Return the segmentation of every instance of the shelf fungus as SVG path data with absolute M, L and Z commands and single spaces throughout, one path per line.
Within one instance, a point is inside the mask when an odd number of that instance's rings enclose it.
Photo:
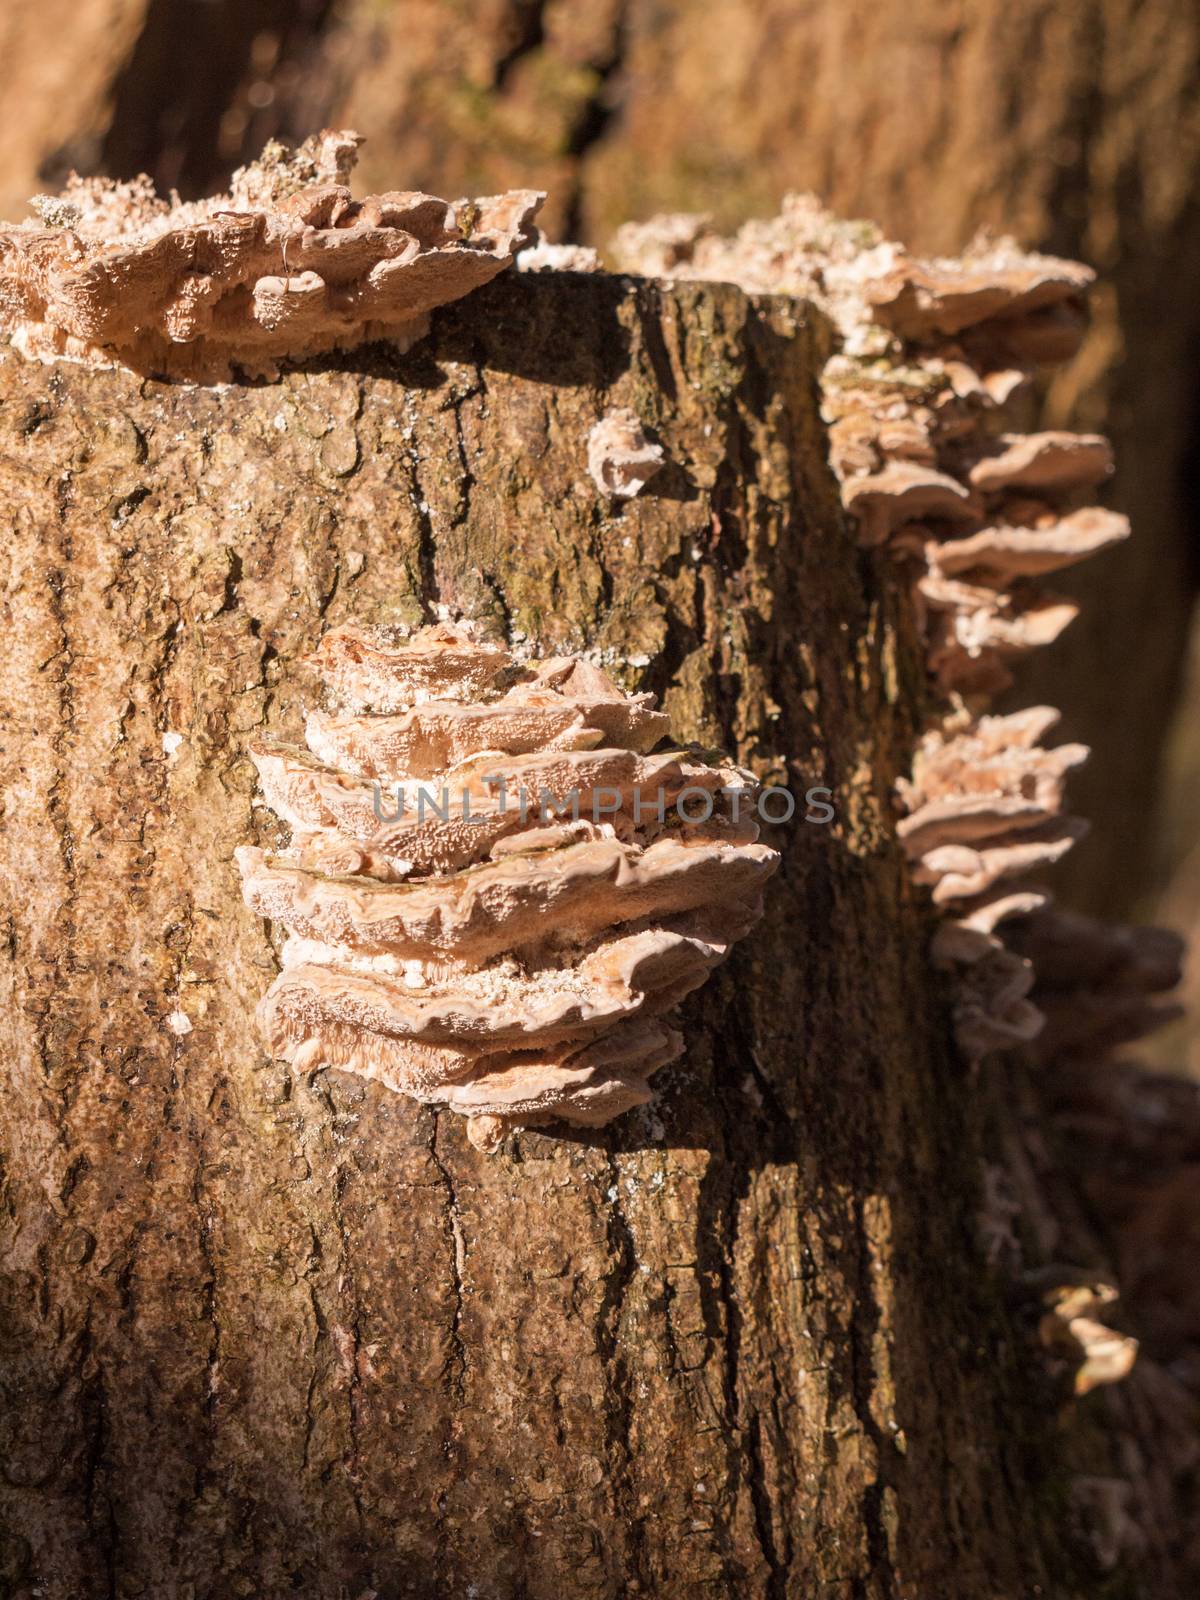
M 426 331 L 430 310 L 468 294 L 506 268 L 529 239 L 542 194 L 525 190 L 453 203 L 419 192 L 388 192 L 355 200 L 348 183 L 360 139 L 353 133 L 327 131 L 294 150 L 274 142 L 257 162 L 235 173 L 229 194 L 189 203 L 159 198 L 146 177 L 125 183 L 72 177 L 61 197 L 36 199 L 37 220 L 0 228 L 0 330 L 30 359 L 123 365 L 141 373 L 206 382 L 225 380 L 234 373 L 273 376 L 279 362 L 384 339 L 406 347 Z
M 991 1051 L 1031 1042 L 1041 1031 L 1045 1018 L 1030 996 L 1036 978 L 1033 963 L 1008 947 L 998 928 L 1042 909 L 1049 897 L 1025 883 L 1026 875 L 1059 859 L 1085 831 L 1082 822 L 1063 813 L 1065 776 L 1087 758 L 1086 747 L 1072 743 L 1047 750 L 1039 741 L 1057 723 L 1059 713 L 1048 707 L 1036 707 L 1007 716 L 953 717 L 923 738 L 914 756 L 912 777 L 898 785 L 905 814 L 896 827 L 916 881 L 927 886 L 945 917 L 932 943 L 935 962 L 959 974 L 955 1016 L 958 1042 L 969 1060 L 978 1061 Z
M 981 238 L 958 259 L 919 259 L 869 225 L 834 217 L 809 195 L 789 196 L 778 218 L 748 222 L 734 237 L 720 237 L 707 217 L 667 216 L 620 229 L 612 247 L 623 270 L 737 282 L 749 292 L 795 294 L 819 306 L 833 326 L 833 349 L 821 373 L 822 406 L 843 503 L 860 542 L 894 556 L 912 589 L 918 621 L 927 634 L 929 674 L 943 694 L 981 698 L 1009 685 L 1013 660 L 1055 639 L 1077 614 L 1074 605 L 1038 587 L 1043 576 L 1096 553 L 1128 536 L 1124 518 L 1077 502 L 1111 474 L 1111 451 L 1103 437 L 1062 432 L 1016 432 L 1017 410 L 1038 366 L 1072 356 L 1085 329 L 1084 298 L 1094 274 L 1080 264 L 1021 251 L 1010 241 Z
M 1040 877 L 1085 833 L 1085 823 L 1065 813 L 1065 780 L 1088 754 L 1080 744 L 1044 745 L 1059 716 L 1049 706 L 991 716 L 991 698 L 1011 686 L 1015 661 L 1056 639 L 1076 616 L 1076 605 L 1042 586 L 1048 576 L 1117 545 L 1130 535 L 1126 518 L 1090 501 L 1113 470 L 1109 443 L 1098 435 L 1025 430 L 1037 367 L 1072 357 L 1082 338 L 1091 270 L 1072 262 L 1023 252 L 1010 241 L 981 238 L 958 259 L 919 259 L 868 224 L 837 219 L 809 196 L 791 196 L 779 215 L 722 238 L 709 217 L 672 215 L 621 228 L 612 245 L 618 267 L 647 275 L 735 282 L 748 292 L 792 295 L 818 306 L 829 324 L 828 354 L 819 378 L 829 451 L 850 530 L 906 590 L 937 707 L 898 792 L 900 845 L 938 915 L 930 957 L 950 977 L 956 1039 L 968 1064 L 1016 1046 L 1044 1072 L 1042 1093 L 1057 1095 L 1067 1130 L 1094 1129 L 1098 1115 L 1126 1140 L 1137 1124 L 1114 1099 L 1110 1051 L 1171 1019 L 1163 995 L 1179 978 L 1179 943 L 1161 930 L 1109 927 L 1056 908 Z M 1039 1317 L 1039 1335 L 1080 1394 L 1128 1375 L 1137 1344 L 1101 1320 L 1117 1293 L 1109 1284 L 1053 1281 Z M 1125 1232 L 1158 1240 L 1198 1192 L 1194 1167 L 1136 1211 Z M 1096 1179 L 1102 1211 L 1124 1222 L 1124 1188 L 1102 1169 Z M 1123 1274 L 1137 1282 L 1137 1267 L 1123 1261 Z
M 280 973 L 259 1007 L 267 1048 L 300 1070 L 335 1067 L 467 1117 L 471 1140 L 494 1149 L 508 1128 L 557 1120 L 593 1127 L 650 1098 L 649 1077 L 684 1048 L 672 1009 L 704 980 L 760 915 L 762 890 L 779 857 L 756 839 L 750 775 L 664 744 L 670 725 L 648 694 L 626 694 L 594 665 L 569 656 L 522 665 L 464 625 L 440 624 L 406 637 L 402 630 L 347 626 L 327 634 L 312 658 L 334 704 L 307 717 L 305 749 L 258 742 L 250 747 L 267 804 L 291 827 L 290 846 L 272 853 L 246 846 L 237 852 L 246 902 L 287 929 Z
M 820 375 L 822 410 L 843 505 L 858 542 L 890 561 L 910 597 L 931 683 L 943 707 L 915 753 L 912 779 L 899 785 L 899 836 L 917 882 L 927 887 L 942 919 L 933 942 L 933 959 L 956 974 L 956 1034 L 968 1060 L 1037 1038 L 1045 1029 L 1031 929 L 1046 926 L 1050 896 L 1030 878 L 1053 865 L 1085 833 L 1085 823 L 1064 813 L 1064 779 L 1088 754 L 1081 745 L 1041 746 L 1058 713 L 1042 706 L 1005 717 L 987 715 L 990 699 L 1011 685 L 1013 662 L 1056 639 L 1077 615 L 1076 604 L 1042 587 L 1045 577 L 1117 545 L 1130 534 L 1126 518 L 1088 501 L 1113 470 L 1110 446 L 1099 435 L 1019 430 L 1037 367 L 1073 356 L 1085 330 L 1085 298 L 1094 274 L 1077 263 L 1022 251 L 1010 240 L 981 237 L 958 258 L 919 258 L 866 222 L 841 220 L 809 195 L 792 195 L 775 218 L 751 221 L 724 238 L 708 216 L 666 215 L 619 229 L 611 248 L 619 269 L 655 276 L 733 281 L 748 292 L 793 295 L 818 306 L 830 324 L 830 350 Z M 1059 1004 L 1050 1034 L 1057 1038 L 1066 1008 Z M 1123 1019 L 1137 1003 L 1114 997 Z
M 587 455 L 590 475 L 601 493 L 613 498 L 631 498 L 637 495 L 665 463 L 662 446 L 650 440 L 635 412 L 627 407 L 611 408 L 590 430 L 587 442 Z
M 1045 1290 L 1042 1297 L 1044 1311 L 1037 1327 L 1042 1348 L 1062 1360 L 1071 1373 L 1073 1393 L 1082 1396 L 1102 1386 L 1118 1382 L 1129 1374 L 1137 1357 L 1138 1341 L 1106 1325 L 1098 1317 L 1111 1311 L 1120 1296 L 1113 1285 L 1100 1281 L 1060 1283 Z
M 1178 934 L 1163 928 L 1104 922 L 1060 907 L 1042 906 L 1030 909 L 1010 925 L 1010 942 L 1015 952 L 1031 963 L 1038 976 L 1034 997 L 1047 1022 L 1035 1049 L 1039 1060 L 1060 1067 L 1079 1060 L 1093 1065 L 1179 1018 L 1182 1008 L 1169 997 L 1181 981 L 1184 943 Z

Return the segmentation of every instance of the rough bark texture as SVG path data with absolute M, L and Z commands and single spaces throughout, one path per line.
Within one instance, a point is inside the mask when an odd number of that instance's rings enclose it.
M 950 1055 L 946 1014 L 923 960 L 926 926 L 892 840 L 887 795 L 912 738 L 922 671 L 880 567 L 856 550 L 840 516 L 816 412 L 814 374 L 824 334 L 789 303 L 750 303 L 736 289 L 562 277 L 502 280 L 436 317 L 433 339 L 404 358 L 368 354 L 257 386 L 191 390 L 0 355 L 0 487 L 12 529 L 4 547 L 3 767 L 7 904 L 3 907 L 4 1277 L 0 1583 L 20 1600 L 145 1595 L 694 1596 L 1072 1595 L 1084 1591 L 1064 1536 L 1065 1484 L 1050 1471 L 1056 1394 L 1029 1345 L 1033 1320 L 986 1269 L 977 1235 L 985 1104 Z M 232 848 L 273 823 L 255 803 L 249 734 L 297 735 L 306 689 L 297 661 L 336 620 L 418 620 L 440 602 L 553 649 L 595 647 L 628 681 L 660 690 L 681 734 L 723 743 L 763 772 L 834 788 L 836 822 L 790 828 L 763 927 L 686 1014 L 690 1048 L 657 1107 L 589 1138 L 526 1134 L 493 1159 L 469 1148 L 459 1122 L 332 1073 L 301 1081 L 262 1056 L 251 1013 L 276 966 L 266 929 L 241 907 Z M 586 432 L 609 404 L 630 404 L 664 443 L 669 463 L 639 499 L 613 509 L 586 478 Z
M 1195 494 L 1197 304 L 1193 289 L 1200 263 L 1200 17 L 1174 0 L 983 0 L 945 5 L 938 0 L 679 0 L 667 6 L 643 0 L 490 0 L 485 6 L 404 0 L 284 3 L 279 0 L 72 0 L 9 0 L 0 28 L 0 88 L 8 133 L 0 160 L 0 211 L 11 215 L 34 186 L 56 183 L 70 165 L 127 176 L 141 167 L 190 193 L 210 192 L 273 131 L 302 137 L 323 119 L 356 126 L 370 138 L 361 176 L 375 188 L 401 181 L 449 194 L 534 184 L 550 189 L 549 231 L 605 243 L 618 223 L 662 209 L 712 209 L 723 226 L 775 211 L 785 190 L 812 187 L 842 215 L 867 215 L 920 250 L 958 250 L 981 223 L 1017 233 L 1022 243 L 1091 262 L 1109 286 L 1089 348 L 1051 396 L 1051 415 L 1112 433 L 1121 469 L 1112 500 L 1131 516 L 1139 538 L 1073 580 L 1087 613 L 1052 663 L 1031 676 L 1025 699 L 1049 698 L 1068 712 L 1067 733 L 1097 747 L 1076 792 L 1097 831 L 1063 869 L 1072 899 L 1086 910 L 1124 915 L 1147 881 L 1163 779 L 1160 765 L 1197 578 Z M 1183 856 L 1157 865 L 1168 878 Z

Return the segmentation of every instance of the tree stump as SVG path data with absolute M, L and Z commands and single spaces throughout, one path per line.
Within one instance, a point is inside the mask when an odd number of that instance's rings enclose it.
M 553 274 L 505 278 L 435 315 L 432 337 L 403 357 L 378 349 L 314 363 L 275 382 L 192 388 L 0 354 L 0 480 L 10 528 L 3 555 L 5 1247 L 0 1474 L 3 1593 L 52 1600 L 107 1596 L 750 1597 L 1067 1594 L 1059 1500 L 1046 1467 L 1048 1391 L 976 1244 L 982 1117 L 924 956 L 928 920 L 893 842 L 888 797 L 909 751 L 923 690 L 920 656 L 879 560 L 858 550 L 839 509 L 815 398 L 826 333 L 804 306 L 723 287 Z M 299 663 L 334 622 L 429 621 L 443 607 L 547 651 L 588 650 L 626 685 L 658 690 L 680 736 L 723 746 L 766 778 L 832 789 L 835 820 L 774 830 L 785 856 L 760 927 L 684 1012 L 689 1049 L 654 1105 L 596 1133 L 522 1132 L 490 1158 L 467 1144 L 462 1122 L 336 1072 L 299 1077 L 263 1056 L 252 1014 L 277 965 L 267 928 L 242 906 L 233 848 L 272 832 L 243 743 L 254 734 L 296 737 L 311 685 Z M 636 500 L 605 500 L 587 477 L 587 432 L 610 405 L 631 406 L 668 459 Z

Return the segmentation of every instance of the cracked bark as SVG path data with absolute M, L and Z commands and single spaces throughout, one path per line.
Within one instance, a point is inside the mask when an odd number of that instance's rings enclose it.
M 6 648 L 1 676 L 8 944 L 2 974 L 4 1312 L 0 1327 L 0 1581 L 16 1600 L 132 1595 L 491 1596 L 835 1597 L 1068 1595 L 1083 1592 L 1061 1532 L 1049 1392 L 973 1239 L 982 1131 L 922 956 L 926 928 L 892 840 L 888 795 L 917 718 L 922 666 L 885 572 L 856 549 L 841 520 L 814 398 L 822 330 L 790 302 L 749 302 L 733 288 L 513 276 L 438 315 L 432 338 L 402 359 L 372 351 L 252 386 L 198 390 L 0 356 L 0 483 L 12 530 L 0 556 Z M 834 789 L 834 825 L 790 828 L 764 926 L 685 1013 L 690 1049 L 654 1107 L 594 1136 L 523 1133 L 495 1159 L 471 1149 L 458 1122 L 336 1073 L 299 1080 L 261 1055 L 252 1010 L 276 967 L 270 932 L 241 906 L 232 847 L 271 828 L 242 745 L 262 729 L 293 738 L 312 687 L 298 664 L 326 626 L 348 618 L 421 620 L 436 599 L 556 650 L 592 647 L 664 698 L 681 735 L 729 747 L 764 773 Z M 632 404 L 664 441 L 671 465 L 636 502 L 600 504 L 586 474 L 587 429 L 610 404 Z

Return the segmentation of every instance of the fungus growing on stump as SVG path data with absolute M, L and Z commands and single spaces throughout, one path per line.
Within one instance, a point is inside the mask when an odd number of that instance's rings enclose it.
M 313 659 L 336 704 L 307 718 L 307 751 L 258 742 L 250 747 L 267 802 L 293 830 L 289 848 L 272 853 L 246 846 L 237 851 L 247 904 L 288 928 L 281 971 L 259 1009 L 269 1050 L 301 1069 L 338 1067 L 468 1117 L 471 1141 L 492 1150 L 510 1127 L 559 1119 L 581 1126 L 597 1126 L 651 1097 L 647 1079 L 684 1048 L 670 1015 L 678 1001 L 699 985 L 760 916 L 762 888 L 778 861 L 747 812 L 754 781 L 738 768 L 708 764 L 677 748 L 654 753 L 669 726 L 648 695 L 626 695 L 602 671 L 574 657 L 518 665 L 504 649 L 476 638 L 468 627 L 442 624 L 406 636 L 398 629 L 343 627 L 325 636 Z
M 235 173 L 229 194 L 190 203 L 158 198 L 149 180 L 72 179 L 62 197 L 36 206 L 40 220 L 0 229 L 0 323 L 18 350 L 34 360 L 73 359 L 96 365 L 118 364 L 152 375 L 212 382 L 234 375 L 274 376 L 278 362 L 384 339 L 406 347 L 427 331 L 430 310 L 467 294 L 507 268 L 529 238 L 542 194 L 524 190 L 454 204 L 419 192 L 389 192 L 354 201 L 348 183 L 360 139 L 351 132 L 324 132 L 295 150 L 271 144 L 258 161 Z
M 1112 547 L 1130 534 L 1125 517 L 1087 501 L 1112 470 L 1112 452 L 1103 437 L 1058 431 L 1021 433 L 1017 405 L 1037 365 L 1072 356 L 1084 329 L 1083 296 L 1093 275 L 1078 264 L 1025 254 L 1007 241 L 980 241 L 959 261 L 919 261 L 868 226 L 835 219 L 809 197 L 792 197 L 776 220 L 749 223 L 731 240 L 718 237 L 707 218 L 666 217 L 621 229 L 614 250 L 626 270 L 736 281 L 749 291 L 799 294 L 821 306 L 833 323 L 833 348 L 821 375 L 823 410 L 843 503 L 861 544 L 890 560 L 909 593 L 931 687 L 941 702 L 914 753 L 911 778 L 898 784 L 898 835 L 916 882 L 927 887 L 941 919 L 929 946 L 932 962 L 951 974 L 955 1038 L 969 1065 L 1016 1046 L 1059 1074 L 1081 1059 L 1093 1074 L 1108 1048 L 1153 1030 L 1173 1014 L 1157 997 L 1178 979 L 1178 943 L 1157 929 L 1113 929 L 1058 910 L 1036 878 L 1082 838 L 1087 824 L 1065 813 L 1065 779 L 1089 754 L 1082 745 L 1042 746 L 1059 713 L 1041 705 L 1003 717 L 986 714 L 992 697 L 1012 685 L 1011 663 L 1057 637 L 1076 615 L 1076 605 L 1040 587 L 1043 577 Z M 1069 1368 L 1077 1395 L 1127 1376 L 1138 1344 L 1094 1315 L 1117 1297 L 1111 1284 L 1084 1289 L 1053 1285 L 1038 1328 L 1048 1358 Z M 1144 1235 L 1158 1226 L 1154 1216 L 1137 1221 Z M 1120 1210 L 1104 1187 L 1105 1210 Z
M 1085 327 L 1083 297 L 1094 275 L 1078 263 L 1023 252 L 1008 240 L 979 239 L 959 260 L 917 258 L 867 224 L 837 219 L 810 196 L 791 196 L 777 218 L 747 223 L 733 238 L 721 238 L 706 217 L 667 216 L 620 229 L 613 250 L 625 270 L 734 280 L 750 291 L 799 294 L 821 306 L 833 324 L 834 346 L 821 375 L 823 409 L 842 500 L 861 544 L 890 558 L 909 590 L 929 678 L 943 705 L 915 752 L 912 779 L 899 785 L 899 836 L 917 882 L 927 886 L 944 919 L 932 943 L 933 959 L 956 973 L 955 1033 L 968 1060 L 1036 1038 L 1045 1021 L 1034 995 L 1035 964 L 1004 937 L 1008 925 L 1045 909 L 1050 896 L 1027 878 L 1058 860 L 1086 830 L 1083 821 L 1064 815 L 1064 777 L 1088 755 L 1079 744 L 1045 750 L 1039 742 L 1059 718 L 1049 706 L 1000 717 L 985 715 L 991 697 L 1012 684 L 1011 663 L 1057 637 L 1076 615 L 1076 605 L 1039 587 L 1042 577 L 1100 552 L 1129 536 L 1127 519 L 1086 500 L 1112 471 L 1111 450 L 1103 437 L 1059 431 L 1019 433 L 1016 406 L 1038 365 L 1073 355 Z
M 630 407 L 610 409 L 589 432 L 587 446 L 589 473 L 603 495 L 619 499 L 635 497 L 664 464 L 664 450 L 648 437 L 639 418 Z

